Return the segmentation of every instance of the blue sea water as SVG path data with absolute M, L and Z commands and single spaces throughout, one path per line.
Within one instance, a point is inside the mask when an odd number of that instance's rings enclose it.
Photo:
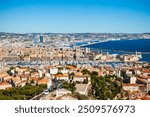
M 96 50 L 100 50 L 109 51 L 109 53 L 124 54 L 124 53 L 129 54 L 131 52 L 135 52 L 135 51 L 139 52 L 143 52 L 141 61 L 145 61 L 150 62 L 150 39 L 140 39 L 136 40 L 122 40 L 110 41 L 99 43 L 86 46 L 83 47 L 88 47 Z

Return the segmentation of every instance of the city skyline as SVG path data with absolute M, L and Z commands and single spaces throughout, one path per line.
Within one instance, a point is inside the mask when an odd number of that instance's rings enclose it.
M 78 0 L 74 1 L 68 0 L 58 0 L 52 1 L 54 0 L 22 0 L 22 3 L 18 0 L 5 0 L 7 1 L 2 0 L 0 6 L 0 16 L 1 14 L 0 23 L 1 27 L 0 28 L 0 32 L 7 32 L 30 33 L 38 32 L 42 33 L 46 33 L 50 32 L 55 33 L 84 33 L 88 32 L 95 33 L 97 32 L 102 33 L 139 33 L 150 32 L 150 7 L 149 9 L 150 2 L 147 0 L 125 0 L 127 1 L 111 0 L 107 1 L 101 0 Z

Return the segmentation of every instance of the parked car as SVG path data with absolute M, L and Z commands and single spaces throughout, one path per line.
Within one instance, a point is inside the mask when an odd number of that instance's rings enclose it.
M 49 92 L 50 91 L 46 90 L 44 92 L 45 95 L 49 94 Z

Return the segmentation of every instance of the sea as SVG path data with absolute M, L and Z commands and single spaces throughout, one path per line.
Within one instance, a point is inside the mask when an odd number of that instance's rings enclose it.
M 85 46 L 81 46 L 83 45 L 80 43 L 80 46 L 84 47 L 87 47 L 97 51 L 109 52 L 111 54 L 133 54 L 135 52 L 141 52 L 142 54 L 142 59 L 139 60 L 141 61 L 150 62 L 150 39 L 136 39 L 136 40 L 131 39 L 129 40 L 116 40 L 104 42 L 98 42 L 95 44 L 90 44 Z

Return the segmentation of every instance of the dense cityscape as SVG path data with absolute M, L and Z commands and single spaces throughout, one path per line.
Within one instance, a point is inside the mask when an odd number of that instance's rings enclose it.
M 23 46 L 28 47 L 32 46 L 36 44 L 36 45 L 40 45 L 41 43 L 38 43 L 37 38 L 40 38 L 40 34 L 41 35 L 42 46 L 63 46 L 61 47 L 68 46 L 72 46 L 76 44 L 74 43 L 81 42 L 87 42 L 91 44 L 91 43 L 98 42 L 103 42 L 111 40 L 115 40 L 140 39 L 149 39 L 150 37 L 150 33 L 114 33 L 27 33 L 23 34 L 17 33 L 8 33 L 2 32 L 0 33 L 1 45 L 6 46 L 14 46 L 12 45 L 19 46 Z M 42 41 L 42 36 L 44 36 L 44 41 Z
M 141 116 L 150 114 L 148 107 L 150 106 L 150 79 L 150 0 L 0 0 L 0 103 L 1 117 L 18 117 L 22 116 L 35 117 L 48 117 L 53 116 L 78 117 L 82 116 L 91 117 L 105 116 L 112 117 Z
M 136 52 L 129 54 L 111 54 L 108 52 L 99 51 L 95 51 L 89 48 L 83 46 L 88 45 L 100 43 L 112 40 L 125 40 L 146 39 L 150 39 L 150 33 L 138 33 L 134 34 L 126 33 L 28 33 L 24 34 L 14 33 L 7 33 L 1 32 L 0 35 L 0 98 L 5 100 L 9 99 L 16 100 L 20 99 L 23 100 L 98 100 L 96 99 L 103 100 L 150 100 L 150 63 L 141 61 L 142 56 L 141 52 Z

